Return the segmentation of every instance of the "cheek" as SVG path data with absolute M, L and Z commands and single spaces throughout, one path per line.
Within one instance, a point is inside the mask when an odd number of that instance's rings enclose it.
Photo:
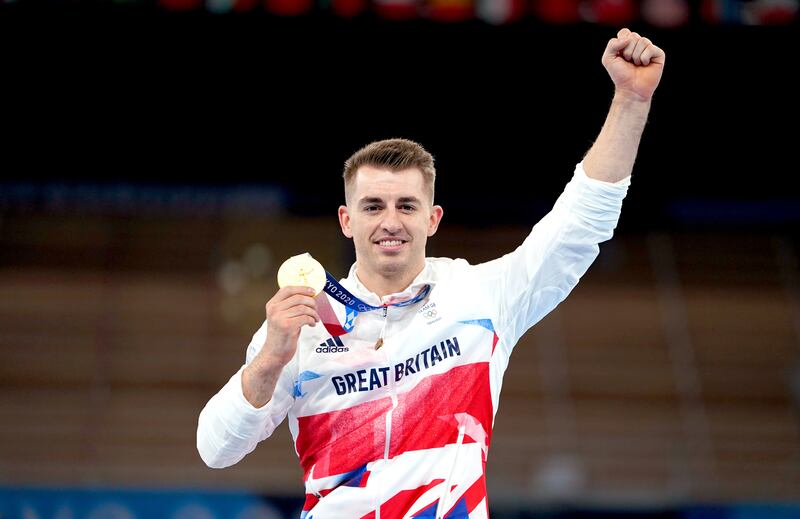
M 358 241 L 364 242 L 369 241 L 370 232 L 366 226 L 362 223 L 351 224 L 351 232 Z

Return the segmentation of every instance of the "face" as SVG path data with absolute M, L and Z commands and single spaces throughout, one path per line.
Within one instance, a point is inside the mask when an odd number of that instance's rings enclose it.
M 415 168 L 393 172 L 389 170 L 363 165 L 356 173 L 350 186 L 347 206 L 339 207 L 339 220 L 344 235 L 354 240 L 359 276 L 363 282 L 380 278 L 387 280 L 395 279 L 411 281 L 424 267 L 426 239 L 435 234 L 443 213 L 441 206 L 431 206 L 431 196 L 425 186 L 422 173 Z

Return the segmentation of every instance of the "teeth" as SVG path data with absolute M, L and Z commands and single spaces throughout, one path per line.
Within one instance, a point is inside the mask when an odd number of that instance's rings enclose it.
M 383 240 L 378 243 L 382 246 L 389 247 L 398 246 L 402 244 L 402 241 L 398 240 Z

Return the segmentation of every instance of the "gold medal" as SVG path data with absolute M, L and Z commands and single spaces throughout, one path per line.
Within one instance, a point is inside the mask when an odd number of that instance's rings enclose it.
M 326 283 L 326 273 L 324 267 L 308 253 L 304 253 L 288 258 L 280 267 L 277 274 L 278 284 L 280 288 L 288 286 L 304 286 L 312 288 L 315 292 L 315 296 L 321 292 L 324 288 Z

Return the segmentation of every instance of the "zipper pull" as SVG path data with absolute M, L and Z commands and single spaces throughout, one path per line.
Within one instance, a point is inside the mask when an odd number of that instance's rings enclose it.
M 382 317 L 384 318 L 384 322 L 381 329 L 380 335 L 375 345 L 375 351 L 381 348 L 384 342 L 384 336 L 387 319 L 388 307 L 384 305 L 383 309 L 383 313 Z

